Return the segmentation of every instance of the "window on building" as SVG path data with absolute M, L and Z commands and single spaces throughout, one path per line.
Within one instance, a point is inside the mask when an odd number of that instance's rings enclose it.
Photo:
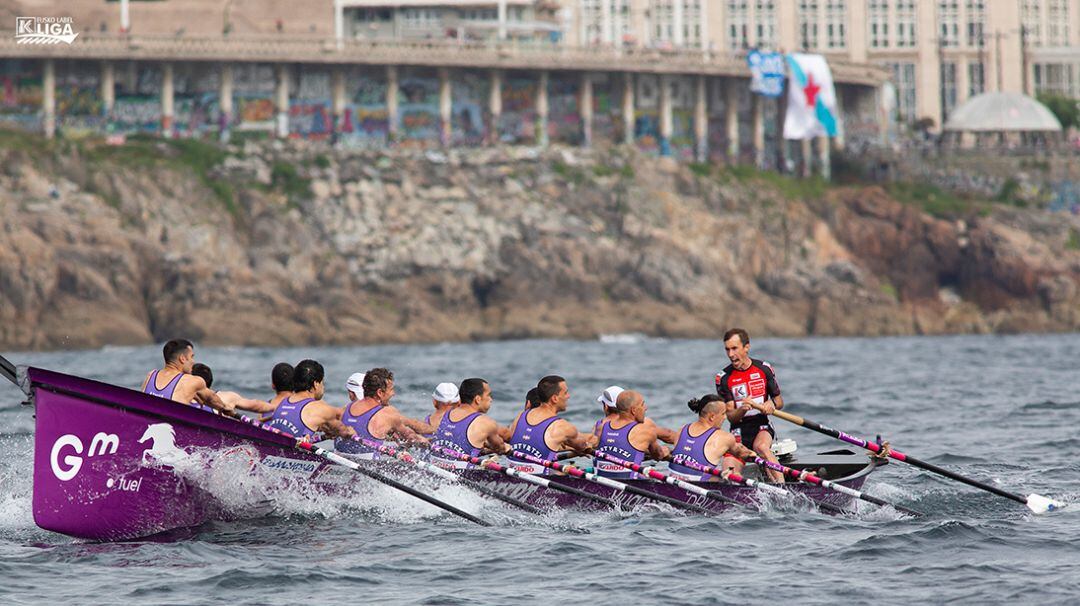
M 818 22 L 819 10 L 819 5 L 817 0 L 800 0 L 798 7 L 798 28 L 800 45 L 803 50 L 814 50 L 818 48 L 819 42 L 819 27 Z
M 984 65 L 981 61 L 969 63 L 967 67 L 968 75 L 968 96 L 971 97 L 985 92 L 985 74 Z
M 965 5 L 966 23 L 966 42 L 969 47 L 980 48 L 985 45 L 984 35 L 986 19 L 986 4 L 985 0 L 967 0 Z
M 888 0 L 870 0 L 868 6 L 869 31 L 870 43 L 870 48 L 889 48 L 889 4 Z
M 1048 0 L 1047 5 L 1047 44 L 1050 46 L 1067 46 L 1070 40 L 1069 31 L 1069 0 Z
M 942 0 L 938 2 L 939 45 L 946 47 L 955 47 L 959 45 L 960 34 L 960 23 L 959 0 Z
M 915 47 L 916 43 L 916 27 L 917 17 L 915 0 L 898 0 L 896 3 L 896 15 L 895 19 L 896 27 L 896 47 L 910 48 Z
M 431 8 L 407 8 L 402 10 L 402 16 L 405 26 L 411 28 L 426 28 L 438 25 L 442 16 L 441 9 Z
M 1021 21 L 1024 31 L 1027 45 L 1036 47 L 1041 46 L 1043 42 L 1042 31 L 1041 6 L 1040 0 L 1022 0 L 1021 5 Z
M 846 26 L 847 20 L 845 0 L 825 0 L 825 21 L 827 44 L 828 49 L 841 49 L 846 47 Z
M 772 0 L 757 0 L 755 3 L 755 11 L 754 15 L 756 39 L 756 46 L 763 48 L 775 48 L 777 44 L 776 29 L 776 3 Z
M 729 48 L 733 50 L 741 50 L 749 47 L 748 41 L 749 9 L 747 0 L 729 0 L 727 4 L 727 10 L 726 14 L 727 22 Z
M 892 72 L 892 81 L 896 89 L 897 97 L 897 112 L 900 120 L 912 124 L 916 119 L 915 64 L 910 62 L 889 63 L 888 65 Z
M 704 17 L 701 4 L 703 1 L 707 2 L 708 0 L 680 0 L 683 4 L 683 35 L 684 45 L 691 48 L 703 48 L 706 43 L 701 37 L 701 21 Z
M 947 116 L 955 108 L 957 100 L 956 75 L 956 63 L 950 62 L 943 62 L 941 65 L 941 73 L 940 82 L 944 116 Z

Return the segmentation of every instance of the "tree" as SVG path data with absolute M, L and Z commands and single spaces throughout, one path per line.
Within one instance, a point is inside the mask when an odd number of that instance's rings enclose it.
M 1038 94 L 1038 100 L 1046 106 L 1057 118 L 1064 129 L 1080 127 L 1080 101 L 1066 96 L 1048 93 Z

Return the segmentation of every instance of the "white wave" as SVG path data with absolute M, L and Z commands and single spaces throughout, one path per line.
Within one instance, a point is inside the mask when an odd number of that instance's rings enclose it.
M 662 341 L 663 339 L 651 337 L 642 333 L 633 332 L 635 333 L 625 333 L 601 334 L 598 338 L 599 342 L 606 344 L 636 344 L 650 342 Z

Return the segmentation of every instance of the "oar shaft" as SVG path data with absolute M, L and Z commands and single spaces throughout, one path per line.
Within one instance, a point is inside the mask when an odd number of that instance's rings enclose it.
M 471 514 L 401 483 L 373 470 L 366 468 L 335 453 L 327 451 L 300 438 L 294 443 L 297 449 L 310 452 L 324 459 L 352 470 L 380 482 L 467 520 L 482 526 L 490 526 L 491 524 Z M 253 420 L 240 414 L 239 419 L 244 422 L 279 435 L 295 439 L 273 427 Z
M 727 480 L 779 496 L 791 497 L 795 494 L 791 491 L 787 490 L 748 478 L 746 478 L 735 472 L 730 472 L 726 477 Z M 696 470 L 719 477 L 724 477 L 722 471 L 715 467 L 702 465 L 692 460 L 681 460 L 681 464 Z M 822 509 L 836 513 L 844 513 L 843 509 L 834 505 L 813 499 L 809 499 Z
M 890 448 L 888 456 L 894 459 L 932 472 L 1015 501 L 1027 505 L 1028 498 L 1021 496 L 961 475 L 933 464 L 926 462 Z M 820 424 L 789 413 L 778 410 L 772 414 L 785 420 L 876 453 L 881 452 L 881 446 L 875 443 Z
M 594 456 L 644 475 L 651 478 L 677 487 L 687 492 L 731 504 L 742 504 L 720 494 L 697 486 L 662 473 L 650 467 L 624 460 L 602 452 L 594 452 Z M 712 513 L 712 511 L 699 506 L 672 499 L 684 508 L 698 510 L 703 512 Z

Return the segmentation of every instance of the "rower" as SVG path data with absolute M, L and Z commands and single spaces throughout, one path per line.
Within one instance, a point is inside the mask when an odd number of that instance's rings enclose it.
M 617 399 L 624 390 L 621 386 L 612 385 L 607 388 L 597 397 L 597 401 L 603 408 L 604 416 L 594 424 L 594 429 L 593 433 L 599 438 L 603 424 L 617 417 L 618 413 L 616 405 Z M 646 416 L 644 423 L 651 426 L 656 430 L 658 438 L 662 441 L 673 445 L 678 440 L 678 433 L 671 429 L 659 426 L 650 418 Z
M 340 422 L 342 410 L 328 404 L 322 399 L 325 395 L 324 380 L 324 368 L 319 362 L 308 359 L 296 364 L 292 379 L 293 393 L 283 398 L 276 407 L 268 425 L 296 438 L 305 438 L 320 432 L 330 437 L 351 435 L 351 431 Z
M 389 403 L 395 394 L 394 374 L 386 368 L 374 368 L 365 373 L 362 386 L 364 397 L 350 404 L 345 408 L 341 421 L 354 431 L 356 436 L 378 445 L 383 444 L 392 434 L 408 441 L 427 442 L 420 434 L 433 432 L 434 428 L 423 422 L 405 417 Z M 374 459 L 379 457 L 377 450 L 356 440 L 348 439 L 340 439 L 335 442 L 335 448 L 340 452 L 356 455 L 362 459 Z
M 432 441 L 433 446 L 476 457 L 485 449 L 498 453 L 505 453 L 509 447 L 499 434 L 499 427 L 496 421 L 486 414 L 490 409 L 492 401 L 490 384 L 482 378 L 470 378 L 465 380 L 454 390 L 460 394 L 460 404 L 446 412 L 443 416 Z M 466 469 L 476 467 L 470 463 L 451 457 L 434 450 L 434 457 L 437 464 L 445 468 Z
M 727 331 L 723 337 L 726 354 L 731 362 L 715 379 L 717 393 L 725 402 L 727 418 L 731 424 L 731 432 L 741 444 L 753 449 L 759 456 L 773 462 L 778 462 L 771 449 L 776 434 L 768 415 L 783 408 L 783 400 L 772 366 L 765 361 L 750 358 L 750 337 L 744 329 L 734 328 Z M 783 474 L 768 468 L 768 477 L 775 482 L 783 482 Z M 741 471 L 740 464 L 735 471 Z
M 511 448 L 548 461 L 555 461 L 560 450 L 569 449 L 582 453 L 596 444 L 598 439 L 594 435 L 580 433 L 575 426 L 558 415 L 567 409 L 569 393 L 565 379 L 559 376 L 552 375 L 542 378 L 537 387 L 538 405 L 519 413 L 511 427 Z M 512 464 L 515 469 L 532 474 L 547 474 L 549 470 L 541 465 L 515 460 Z
M 445 414 L 457 406 L 462 401 L 459 394 L 459 387 L 449 382 L 438 383 L 432 394 L 432 403 L 434 411 L 425 417 L 424 422 L 434 428 L 438 428 Z M 429 434 L 425 434 L 425 437 L 430 439 L 435 435 L 434 432 Z
M 642 395 L 634 390 L 624 390 L 617 396 L 614 417 L 602 424 L 596 451 L 627 461 L 642 464 L 647 457 L 661 461 L 669 455 L 669 449 L 659 443 L 656 428 L 645 422 L 647 406 Z M 598 475 L 619 479 L 639 479 L 640 475 L 622 466 L 600 458 L 594 458 L 594 469 Z
M 273 412 L 276 406 L 266 401 L 256 400 L 245 398 L 235 391 L 214 391 L 223 402 L 230 403 L 237 409 L 261 413 Z M 195 363 L 192 367 L 191 375 L 203 378 L 208 388 L 212 388 L 214 380 L 211 368 L 205 364 Z M 216 410 L 208 406 L 201 404 L 195 400 L 191 400 L 191 405 L 206 411 L 218 414 Z
M 363 383 L 365 374 L 361 372 L 356 372 L 349 376 L 345 384 L 346 393 L 349 404 L 357 401 L 363 398 Z
M 195 357 L 193 344 L 185 339 L 173 339 L 164 344 L 163 351 L 165 364 L 162 369 L 150 371 L 144 381 L 140 390 L 145 393 L 184 404 L 188 404 L 194 401 L 218 411 L 233 412 L 235 406 L 224 402 L 207 386 L 203 378 L 190 375 Z
M 284 399 L 293 393 L 293 382 L 294 368 L 291 364 L 284 362 L 280 362 L 273 367 L 271 375 L 271 381 L 275 394 L 268 402 L 275 407 Z
M 538 389 L 534 386 L 526 394 L 523 410 L 527 411 L 540 405 L 539 399 Z M 499 436 L 506 442 L 510 442 L 512 435 L 512 426 L 499 426 Z
M 689 400 L 688 407 L 698 415 L 698 420 L 684 425 L 680 431 L 678 440 L 672 451 L 672 458 L 667 472 L 680 479 L 691 481 L 702 481 L 718 479 L 714 475 L 702 472 L 686 465 L 687 461 L 709 467 L 718 467 L 723 463 L 722 472 L 723 478 L 737 467 L 742 468 L 740 458 L 751 457 L 755 454 L 737 441 L 733 435 L 721 429 L 722 424 L 726 417 L 723 399 L 716 394 L 709 394 L 697 399 Z

